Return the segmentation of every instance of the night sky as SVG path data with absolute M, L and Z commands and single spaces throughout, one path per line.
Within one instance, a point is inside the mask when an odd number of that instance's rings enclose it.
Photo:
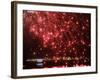
M 91 15 L 87 13 L 79 13 L 61 12 L 57 12 L 43 11 L 39 11 L 23 10 L 23 69 L 27 69 L 46 68 L 54 68 L 54 67 L 58 68 L 61 67 L 59 68 L 65 67 L 63 68 L 72 67 L 91 66 L 91 27 L 90 23 L 91 19 L 90 20 Z

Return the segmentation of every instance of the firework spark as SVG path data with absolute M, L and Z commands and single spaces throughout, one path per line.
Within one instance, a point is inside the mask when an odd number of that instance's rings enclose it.
M 90 60 L 91 51 L 91 47 L 90 22 L 90 14 L 84 13 L 76 13 L 60 12 L 38 11 L 34 11 L 24 10 L 23 13 L 23 49 L 24 69 L 33 68 L 37 68 L 59 67 L 66 67 L 85 66 L 89 66 L 91 65 Z

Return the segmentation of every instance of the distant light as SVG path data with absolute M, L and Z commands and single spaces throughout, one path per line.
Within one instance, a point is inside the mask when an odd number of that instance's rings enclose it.
M 37 62 L 43 62 L 43 59 L 36 59 Z
M 43 67 L 43 63 L 37 63 L 36 65 L 41 67 L 42 65 Z

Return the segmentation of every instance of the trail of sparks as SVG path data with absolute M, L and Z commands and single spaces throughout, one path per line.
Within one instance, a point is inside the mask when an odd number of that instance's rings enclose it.
M 91 46 L 91 42 L 90 37 L 91 39 L 90 32 L 90 14 L 80 13 L 56 12 L 37 11 L 30 11 L 24 10 L 23 13 L 23 31 L 24 29 L 23 38 L 23 47 L 24 57 L 23 55 L 24 61 L 24 65 L 27 66 L 31 64 L 26 64 L 28 59 L 29 60 L 32 61 L 33 59 L 37 59 L 39 58 L 43 59 L 43 64 L 45 64 L 44 68 L 45 67 L 49 67 L 48 62 L 49 60 L 49 65 L 51 60 L 51 62 L 52 67 L 63 66 L 67 67 L 80 66 L 88 66 L 91 64 L 90 57 L 91 56 L 90 52 Z M 37 68 L 36 66 L 32 66 L 32 65 L 29 67 L 33 68 Z M 60 65 L 54 65 L 52 63 L 55 63 Z M 70 62 L 70 63 L 68 62 L 69 60 Z M 35 62 L 34 64 L 36 64 Z

